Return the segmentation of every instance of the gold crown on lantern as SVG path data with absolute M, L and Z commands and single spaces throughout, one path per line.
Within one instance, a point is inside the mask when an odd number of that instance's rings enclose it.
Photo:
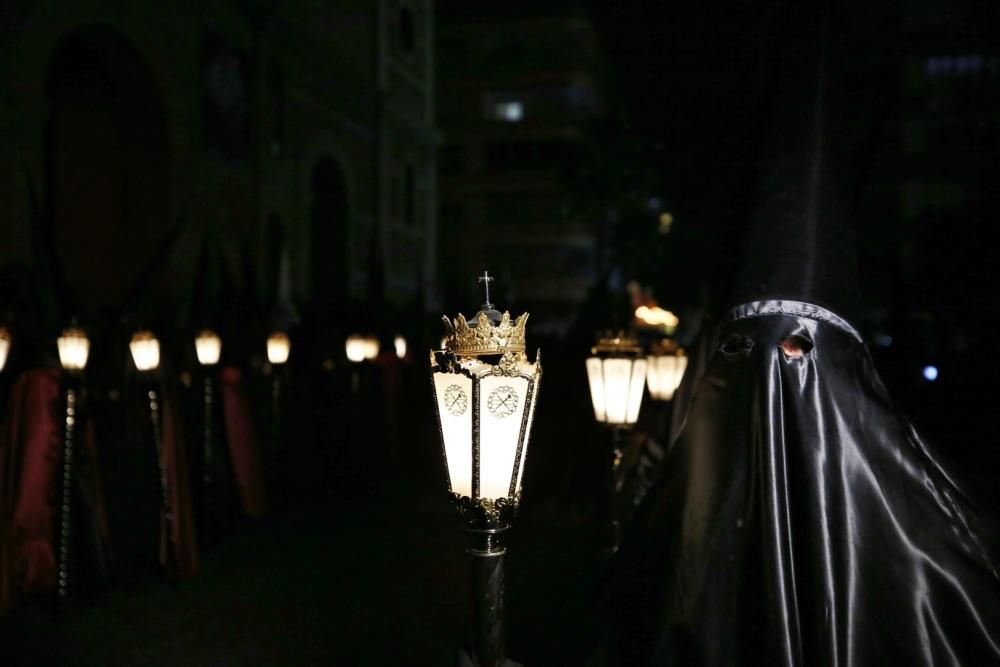
M 453 322 L 445 315 L 443 319 L 447 332 L 444 344 L 445 349 L 461 357 L 514 353 L 522 354 L 526 351 L 525 327 L 529 314 L 523 313 L 511 322 L 511 315 L 506 311 L 501 315 L 490 302 L 489 283 L 495 279 L 485 270 L 483 275 L 477 279 L 485 287 L 485 300 L 480 310 L 469 323 L 461 313 Z
M 459 356 L 471 356 L 501 354 L 509 352 L 524 353 L 526 349 L 525 327 L 529 314 L 523 313 L 512 321 L 509 312 L 504 312 L 497 323 L 493 324 L 487 313 L 480 311 L 471 325 L 461 313 L 453 322 L 446 316 L 442 317 L 448 332 L 445 343 L 445 348 Z

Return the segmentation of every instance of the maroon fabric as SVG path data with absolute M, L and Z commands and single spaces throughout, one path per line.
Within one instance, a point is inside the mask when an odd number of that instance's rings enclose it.
M 164 391 L 163 408 L 164 418 L 162 428 L 164 467 L 167 476 L 171 511 L 172 515 L 171 534 L 168 539 L 165 519 L 161 525 L 160 562 L 165 567 L 169 567 L 168 562 L 172 564 L 173 573 L 180 576 L 192 576 L 198 574 L 200 562 L 195 529 L 193 506 L 186 449 L 175 398 L 171 392 Z
M 224 419 L 229 450 L 234 476 L 238 485 L 243 509 L 251 517 L 261 517 L 266 509 L 265 485 L 258 441 L 251 414 L 251 410 L 242 380 L 242 372 L 239 368 L 227 367 L 222 370 L 221 377 Z
M 60 388 L 60 371 L 56 369 L 38 369 L 23 372 L 15 382 L 12 391 L 7 445 L 5 455 L 0 456 L 2 463 L 3 504 L 8 512 L 3 541 L 6 554 L 3 589 L 5 606 L 13 604 L 17 595 L 54 586 L 56 579 L 56 562 L 53 547 L 53 500 L 60 455 L 60 422 L 57 418 Z

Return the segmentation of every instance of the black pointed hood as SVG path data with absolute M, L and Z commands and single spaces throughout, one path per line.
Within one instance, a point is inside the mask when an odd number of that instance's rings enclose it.
M 825 307 L 851 319 L 856 315 L 858 303 L 858 271 L 851 209 L 858 180 L 851 173 L 852 154 L 859 144 L 855 140 L 869 110 L 852 108 L 852 99 L 843 77 L 851 54 L 837 44 L 837 32 L 827 7 L 788 5 L 773 20 L 769 54 L 770 85 L 765 104 L 769 107 L 762 116 L 767 122 L 756 174 L 756 187 L 747 230 L 741 248 L 741 258 L 730 305 L 773 299 L 804 301 Z

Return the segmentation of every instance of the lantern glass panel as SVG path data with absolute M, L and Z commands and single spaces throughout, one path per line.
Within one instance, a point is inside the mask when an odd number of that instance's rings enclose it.
M 603 422 L 607 421 L 605 402 L 603 372 L 603 366 L 600 358 L 596 357 L 587 358 L 586 366 L 592 401 L 595 417 L 598 422 Z
M 628 394 L 628 407 L 626 415 L 626 423 L 633 424 L 637 422 L 646 382 L 647 363 L 646 359 L 637 359 L 632 362 L 631 375 L 631 379 Z
M 5 366 L 8 356 L 11 343 L 10 337 L 7 335 L 5 330 L 0 329 L 0 371 L 2 371 Z
M 603 373 L 606 419 L 609 424 L 621 424 L 626 423 L 630 404 L 630 390 L 632 383 L 632 370 L 633 360 L 626 358 L 608 358 L 603 360 Z
M 525 432 L 519 468 L 517 472 L 517 480 L 515 489 L 519 491 L 521 487 L 525 462 L 527 458 L 528 447 L 531 433 L 530 427 L 533 423 L 535 407 L 537 405 L 540 382 L 540 375 L 535 374 L 537 369 L 532 364 L 522 363 L 520 367 L 521 372 L 530 376 L 534 375 L 535 379 L 532 398 L 529 406 L 528 423 L 529 427 Z
M 494 499 L 509 496 L 512 478 L 515 473 L 515 460 L 524 415 L 529 383 L 526 378 L 486 375 L 480 381 L 480 497 Z
M 473 408 L 472 401 L 473 391 L 471 378 L 463 374 L 455 373 L 433 372 L 435 394 L 451 488 L 453 492 L 468 497 L 472 497 L 472 450 Z

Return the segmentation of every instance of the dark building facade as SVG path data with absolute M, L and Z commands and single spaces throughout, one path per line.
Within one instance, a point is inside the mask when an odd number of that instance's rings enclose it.
M 485 268 L 498 275 L 504 303 L 515 302 L 533 312 L 533 330 L 542 333 L 564 333 L 596 277 L 596 249 L 593 225 L 571 212 L 565 176 L 579 165 L 582 122 L 601 114 L 602 100 L 598 69 L 600 53 L 591 21 L 581 14 L 571 12 L 515 20 L 442 16 L 439 22 L 439 124 L 444 136 L 438 164 L 441 182 L 439 278 L 443 286 L 460 286 L 445 298 L 460 306 L 471 297 L 459 290 Z
M 209 234 L 218 239 L 226 265 L 255 267 L 262 292 L 278 292 L 301 307 L 322 310 L 329 302 L 366 298 L 372 284 L 382 284 L 388 301 L 433 300 L 436 179 L 433 95 L 433 13 L 424 0 L 267 3 L 210 2 L 167 6 L 91 0 L 59 7 L 46 3 L 16 3 L 0 13 L 5 38 L 0 49 L 0 80 L 6 93 L 0 116 L 3 132 L 0 189 L 2 207 L 0 263 L 33 264 L 31 191 L 50 222 L 52 251 L 81 313 L 118 306 L 165 240 L 179 228 L 168 279 L 156 291 L 165 304 L 176 303 L 200 286 L 193 284 L 200 240 Z

